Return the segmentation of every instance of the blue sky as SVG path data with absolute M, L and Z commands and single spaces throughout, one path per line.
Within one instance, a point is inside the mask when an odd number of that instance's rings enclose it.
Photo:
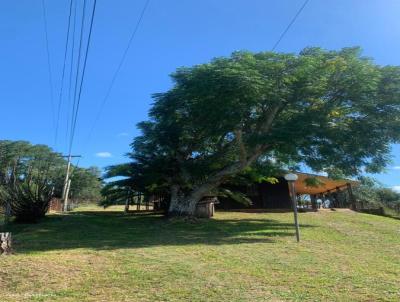
M 111 164 L 125 161 L 124 154 L 129 151 L 129 144 L 138 133 L 134 124 L 146 118 L 153 93 L 165 91 L 172 85 L 168 76 L 177 67 L 206 62 L 214 57 L 228 55 L 234 50 L 269 51 L 293 16 L 302 4 L 304 0 L 204 0 L 200 1 L 188 0 L 152 0 L 101 116 L 90 139 L 88 136 L 103 98 L 145 1 L 113 0 L 98 0 L 92 39 L 92 46 L 89 54 L 73 153 L 83 155 L 81 162 L 82 166 L 96 165 L 103 167 Z M 67 151 L 65 135 L 67 108 L 67 99 L 63 100 L 60 134 L 57 146 L 54 142 L 46 50 L 41 0 L 2 1 L 0 13 L 0 100 L 1 104 L 0 139 L 24 140 L 50 145 L 60 152 Z M 380 64 L 400 65 L 400 0 L 339 0 L 333 1 L 311 0 L 276 50 L 286 52 L 297 52 L 307 46 L 320 46 L 329 50 L 349 46 L 362 46 L 365 55 L 372 57 Z M 50 56 L 55 95 L 59 94 L 69 0 L 45 0 L 47 12 Z M 375 176 L 388 186 L 400 186 L 400 146 L 393 146 L 393 163 L 386 173 Z

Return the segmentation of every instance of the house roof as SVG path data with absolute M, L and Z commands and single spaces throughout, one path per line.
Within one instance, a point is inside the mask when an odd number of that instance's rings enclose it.
M 325 193 L 332 190 L 343 189 L 349 184 L 354 185 L 358 184 L 358 182 L 353 180 L 343 179 L 338 180 L 319 175 L 306 173 L 294 172 L 298 177 L 297 181 L 295 181 L 295 185 L 296 193 L 301 194 L 309 194 L 311 195 Z M 306 182 L 307 178 L 316 178 L 320 184 L 317 186 L 308 186 Z

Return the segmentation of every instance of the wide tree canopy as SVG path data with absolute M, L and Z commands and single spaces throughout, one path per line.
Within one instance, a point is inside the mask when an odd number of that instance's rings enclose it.
M 171 196 L 170 213 L 181 215 L 192 215 L 198 201 L 232 178 L 260 167 L 267 171 L 273 168 L 293 168 L 301 164 L 306 165 L 316 171 L 324 171 L 341 175 L 357 175 L 362 171 L 376 172 L 381 170 L 389 160 L 390 145 L 400 140 L 400 68 L 396 66 L 381 66 L 362 56 L 359 48 L 347 48 L 337 51 L 328 51 L 318 48 L 306 48 L 298 54 L 236 52 L 229 57 L 216 58 L 209 63 L 186 68 L 180 68 L 171 76 L 174 84 L 168 92 L 154 94 L 154 103 L 149 115 L 150 119 L 138 125 L 143 133 L 132 142 L 130 179 L 137 190 L 145 192 L 163 192 Z

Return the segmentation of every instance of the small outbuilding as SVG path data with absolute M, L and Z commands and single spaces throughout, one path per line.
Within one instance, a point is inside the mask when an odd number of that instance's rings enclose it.
M 215 204 L 218 204 L 218 199 L 215 197 L 205 197 L 196 205 L 196 209 L 195 216 L 199 218 L 210 218 L 214 216 L 215 208 Z

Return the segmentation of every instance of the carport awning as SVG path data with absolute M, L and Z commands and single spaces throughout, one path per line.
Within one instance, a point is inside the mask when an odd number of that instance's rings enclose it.
M 329 191 L 333 191 L 338 189 L 342 189 L 346 188 L 347 184 L 356 185 L 358 182 L 351 180 L 344 179 L 342 180 L 337 180 L 333 179 L 323 176 L 313 174 L 303 173 L 296 173 L 298 178 L 295 184 L 296 193 L 301 194 L 309 194 L 311 195 L 324 193 Z M 321 185 L 315 186 L 307 186 L 306 179 L 309 178 L 316 178 Z

